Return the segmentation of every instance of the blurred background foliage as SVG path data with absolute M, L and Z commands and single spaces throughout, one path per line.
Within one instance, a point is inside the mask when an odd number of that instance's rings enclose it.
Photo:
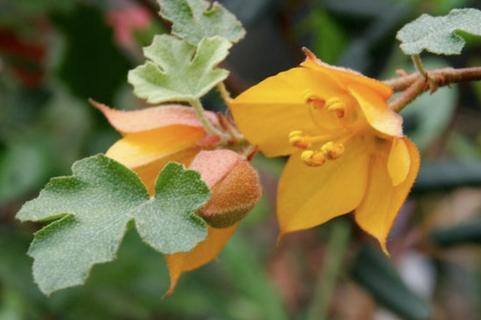
M 51 176 L 68 174 L 74 160 L 106 150 L 118 136 L 97 111 L 88 105 L 87 99 L 92 98 L 122 109 L 146 107 L 134 97 L 126 81 L 126 72 L 142 61 L 141 47 L 149 43 L 154 34 L 162 33 L 168 26 L 156 16 L 156 3 L 149 0 L 0 0 L 0 319 L 323 319 L 425 319 L 481 319 L 481 82 L 440 89 L 436 94 L 421 97 L 405 110 L 405 129 L 423 151 L 423 166 L 412 195 L 401 211 L 390 236 L 391 258 L 385 257 L 369 238 L 354 226 L 350 217 L 338 219 L 315 229 L 289 236 L 276 247 L 275 192 L 283 161 L 257 157 L 253 162 L 259 170 L 265 187 L 264 198 L 247 219 L 216 262 L 184 276 L 172 298 L 162 299 L 168 280 L 163 258 L 143 244 L 133 230 L 126 236 L 117 261 L 95 267 L 87 285 L 65 290 L 47 298 L 38 291 L 31 277 L 31 259 L 25 254 L 37 225 L 21 225 L 13 217 L 23 202 L 34 197 Z M 301 46 L 308 46 L 326 62 L 351 67 L 373 77 L 384 78 L 394 77 L 396 68 L 412 71 L 409 59 L 402 55 L 394 35 L 402 25 L 423 13 L 445 14 L 455 7 L 481 7 L 479 1 L 457 0 L 226 0 L 221 2 L 242 20 L 248 31 L 247 37 L 234 48 L 225 66 L 232 71 L 226 85 L 235 94 L 268 76 L 298 64 L 302 59 Z M 444 58 L 424 56 L 428 69 L 443 66 L 459 67 L 480 65 L 481 42 L 471 38 L 462 56 Z M 215 111 L 225 108 L 214 92 L 206 98 L 206 104 Z M 332 245 L 333 236 L 343 236 L 347 250 Z

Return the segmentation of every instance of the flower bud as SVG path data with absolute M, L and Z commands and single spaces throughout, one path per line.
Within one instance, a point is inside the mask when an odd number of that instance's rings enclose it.
M 243 218 L 255 205 L 261 196 L 262 190 L 256 170 L 250 164 L 250 163 L 238 154 L 229 150 L 216 150 L 212 151 L 202 151 L 195 157 L 189 168 L 199 172 L 203 180 L 209 187 L 212 193 L 211 198 L 207 204 L 197 212 L 199 215 L 206 220 L 209 225 L 216 228 L 225 228 L 234 224 Z

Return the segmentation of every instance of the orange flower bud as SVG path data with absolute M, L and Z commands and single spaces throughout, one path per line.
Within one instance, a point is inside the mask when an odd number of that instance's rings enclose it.
M 216 150 L 212 151 L 202 151 L 195 157 L 189 168 L 198 171 L 203 179 L 209 187 L 212 193 L 211 200 L 197 213 L 203 218 L 213 227 L 220 228 L 225 228 L 234 224 L 243 218 L 255 205 L 261 196 L 262 190 L 256 170 L 250 164 L 250 163 L 238 154 L 230 150 Z

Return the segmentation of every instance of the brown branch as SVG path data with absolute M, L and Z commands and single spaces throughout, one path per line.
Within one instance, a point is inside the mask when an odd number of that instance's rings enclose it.
M 401 111 L 404 107 L 410 103 L 423 93 L 427 91 L 435 92 L 440 87 L 456 83 L 481 80 L 481 67 L 474 67 L 470 68 L 463 68 L 459 69 L 447 68 L 429 71 L 425 76 L 418 72 L 402 76 L 397 78 L 384 81 L 384 83 L 390 86 L 394 92 L 403 92 L 401 96 L 390 103 L 390 108 L 397 112 Z
M 404 91 L 400 97 L 389 104 L 390 108 L 395 112 L 399 112 L 407 105 L 417 98 L 421 94 L 429 87 L 428 83 L 424 77 L 417 77 L 417 80 L 413 83 Z
M 456 83 L 477 80 L 481 80 L 481 67 L 473 67 L 471 68 L 464 68 L 458 69 L 450 68 L 446 68 L 430 71 L 428 73 L 429 76 L 434 82 L 437 86 L 443 86 L 448 85 L 452 83 Z M 383 82 L 391 87 L 396 92 L 404 91 L 413 84 L 419 78 L 425 78 L 417 72 L 404 76 L 392 79 L 386 80 Z

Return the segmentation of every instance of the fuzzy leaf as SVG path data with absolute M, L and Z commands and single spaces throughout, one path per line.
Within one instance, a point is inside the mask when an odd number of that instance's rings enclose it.
M 417 19 L 403 27 L 397 34 L 397 39 L 401 41 L 401 48 L 404 53 L 408 55 L 420 54 L 424 50 L 437 54 L 450 55 L 460 54 L 465 44 L 464 40 L 459 34 L 460 31 L 474 35 L 481 36 L 481 11 L 476 9 L 469 8 L 465 9 L 454 9 L 446 16 L 434 17 L 424 14 Z
M 217 2 L 211 3 L 205 0 L 158 0 L 160 8 L 160 15 L 165 19 L 172 22 L 172 33 L 177 36 L 185 40 L 190 44 L 197 45 L 203 38 L 215 36 L 220 36 L 232 42 L 237 42 L 245 36 L 245 31 L 241 23 L 236 17 Z
M 148 103 L 179 102 L 187 102 L 201 97 L 217 84 L 227 78 L 229 72 L 226 70 L 215 67 L 227 56 L 231 43 L 225 39 L 220 37 L 204 38 L 199 44 L 197 48 L 184 41 L 168 35 L 160 35 L 155 37 L 152 44 L 144 49 L 144 54 L 150 60 L 129 72 L 128 79 L 134 88 L 134 93 L 139 97 L 146 99 Z
M 75 162 L 72 168 L 73 176 L 53 178 L 37 198 L 26 203 L 17 214 L 17 218 L 23 221 L 54 221 L 36 233 L 28 254 L 34 258 L 33 273 L 35 280 L 43 292 L 47 294 L 60 289 L 84 283 L 93 265 L 113 260 L 130 221 L 135 221 L 136 227 L 143 240 L 157 250 L 165 254 L 188 251 L 207 237 L 207 229 L 203 220 L 193 213 L 208 201 L 211 192 L 196 172 L 184 169 L 181 164 L 171 163 L 166 166 L 157 179 L 155 197 L 150 198 L 144 185 L 135 173 L 119 163 L 102 155 L 98 155 Z

